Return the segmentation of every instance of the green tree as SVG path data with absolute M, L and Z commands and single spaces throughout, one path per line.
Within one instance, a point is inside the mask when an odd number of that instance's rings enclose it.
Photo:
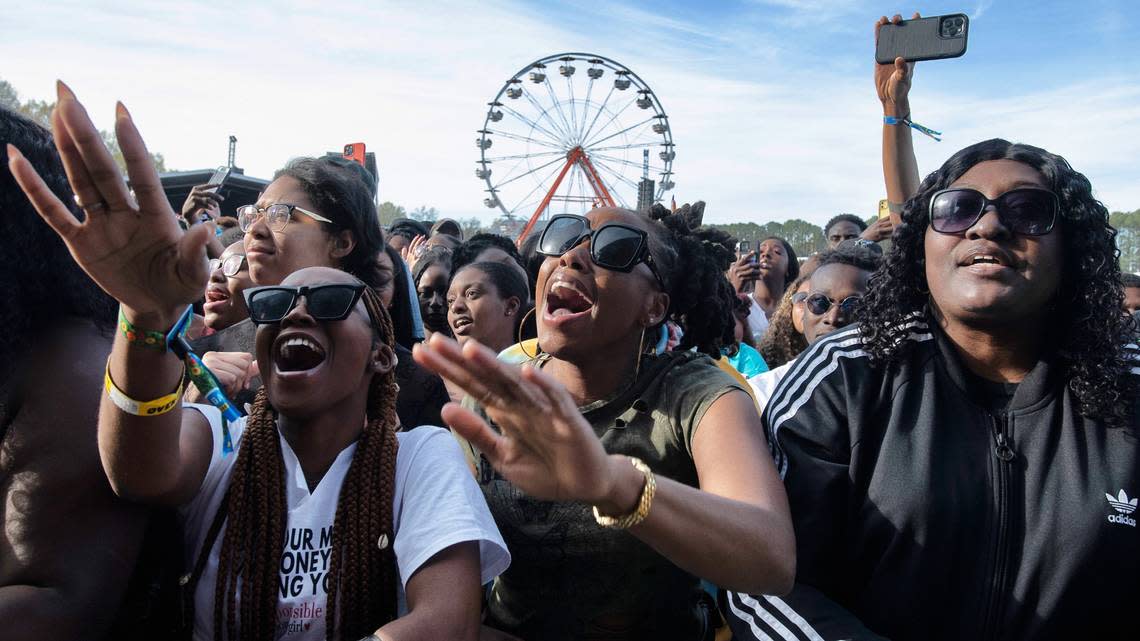
M 439 213 L 437 209 L 433 207 L 427 207 L 425 204 L 412 210 L 408 216 L 412 219 L 428 223 L 433 223 L 437 221 L 439 217 Z
M 395 204 L 390 201 L 385 201 L 379 205 L 378 210 L 379 219 L 382 226 L 387 227 L 391 225 L 396 219 L 408 217 L 404 207 Z
M 38 100 L 21 101 L 18 93 L 10 83 L 0 78 L 0 105 L 16 111 L 22 114 L 46 128 L 51 129 L 50 115 L 56 103 Z M 114 158 L 124 172 L 126 168 L 121 149 L 113 133 L 100 129 L 100 135 Z M 158 172 L 168 172 L 163 155 L 159 152 L 149 154 Z
M 482 223 L 477 217 L 468 217 L 458 221 L 460 224 L 464 238 L 468 239 L 477 234 L 484 231 Z
M 1119 263 L 1122 270 L 1126 272 L 1140 273 L 1140 209 L 1129 212 L 1114 212 L 1110 214 L 1110 223 L 1117 231 L 1116 244 L 1120 254 Z

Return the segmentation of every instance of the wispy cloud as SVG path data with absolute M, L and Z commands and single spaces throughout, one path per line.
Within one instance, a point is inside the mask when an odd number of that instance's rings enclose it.
M 531 60 L 560 51 L 590 51 L 624 62 L 651 85 L 667 109 L 677 144 L 677 200 L 707 199 L 710 221 L 785 219 L 793 216 L 821 222 L 840 210 L 871 215 L 883 190 L 879 155 L 881 115 L 871 82 L 870 27 L 876 14 L 863 3 L 785 0 L 745 3 L 728 15 L 670 13 L 637 5 L 537 4 L 492 0 L 473 5 L 455 0 L 416 6 L 359 0 L 335 6 L 298 1 L 284 7 L 187 2 L 155 8 L 141 1 L 110 11 L 77 1 L 44 3 L 22 10 L 20 21 L 0 22 L 0 60 L 19 61 L 0 70 L 26 97 L 49 98 L 53 79 L 64 76 L 87 102 L 101 127 L 111 126 L 114 100 L 123 99 L 131 108 L 152 149 L 164 153 L 171 167 L 211 167 L 223 160 L 229 133 L 239 137 L 238 161 L 251 175 L 268 176 L 291 156 L 323 153 L 363 139 L 379 159 L 381 197 L 410 206 L 428 203 L 453 216 L 495 214 L 482 206 L 483 186 L 475 177 L 475 138 L 488 102 L 506 79 Z M 948 80 L 943 67 L 922 67 L 912 99 L 923 123 L 946 130 L 945 143 L 915 139 L 921 168 L 930 172 L 960 147 L 994 135 L 1029 142 L 1062 154 L 1089 176 L 1110 209 L 1140 207 L 1134 163 L 1140 152 L 1140 73 L 1091 67 L 1080 77 L 1039 86 L 1019 85 L 1015 77 L 1002 82 L 1003 94 L 988 94 L 978 85 L 1000 61 L 977 56 L 953 64 L 974 70 L 977 80 Z M 979 17 L 992 7 L 984 0 L 973 13 Z
M 973 11 L 969 16 L 971 20 L 978 20 L 988 11 L 993 4 L 994 0 L 978 0 Z

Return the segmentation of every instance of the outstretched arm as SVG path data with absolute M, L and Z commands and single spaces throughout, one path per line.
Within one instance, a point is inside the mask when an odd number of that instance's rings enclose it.
M 882 160 L 887 198 L 892 207 L 891 222 L 896 225 L 900 223 L 901 205 L 917 193 L 920 182 L 918 166 L 915 158 L 911 128 L 904 125 L 888 125 L 884 123 L 882 137 Z M 883 108 L 883 115 L 901 118 L 912 116 L 909 97 L 913 76 L 914 63 L 907 63 L 900 57 L 891 64 L 876 64 L 874 76 L 877 93 Z M 882 26 L 890 23 L 897 24 L 903 20 L 897 13 L 890 21 L 884 16 L 875 24 L 875 35 L 877 43 L 879 30 Z M 916 12 L 912 19 L 917 19 L 921 16 Z
M 41 216 L 62 237 L 76 261 L 101 288 L 120 302 L 124 318 L 138 328 L 159 332 L 169 331 L 185 308 L 202 294 L 207 280 L 206 239 L 211 230 L 200 224 L 183 233 L 177 224 L 145 146 L 127 110 L 119 103 L 116 112 L 116 133 L 129 173 L 132 193 L 83 107 L 64 83 L 57 84 L 58 102 L 52 114 L 53 134 L 72 188 L 85 210 L 87 219 L 80 223 L 46 186 L 29 162 L 12 145 L 8 148 L 12 173 Z M 180 407 L 159 415 L 139 416 L 126 412 L 104 397 L 99 420 L 99 442 L 104 468 L 117 494 L 154 502 L 177 503 L 190 499 L 208 468 L 211 436 L 203 418 L 195 412 L 185 412 L 187 429 L 183 429 L 183 413 Z M 162 398 L 179 388 L 183 365 L 170 352 L 127 339 L 118 331 L 107 367 L 112 383 L 129 398 L 144 401 Z
M 731 588 L 764 593 L 783 593 L 791 587 L 795 556 L 793 535 L 787 502 L 764 443 L 762 429 L 750 398 L 745 393 L 727 393 L 712 404 L 695 432 L 692 444 L 701 490 L 657 476 L 657 490 L 646 519 L 629 530 L 682 568 Z M 442 413 L 447 424 L 481 451 L 502 475 L 530 495 L 546 500 L 578 501 L 595 505 L 603 515 L 618 516 L 634 512 L 647 482 L 645 476 L 632 466 L 628 457 L 608 454 L 566 390 L 548 374 L 526 366 L 521 371 L 497 360 L 494 353 L 472 341 L 461 349 L 450 339 L 437 337 L 415 348 L 416 361 L 457 384 L 480 403 L 503 432 L 497 434 L 479 415 L 450 403 Z

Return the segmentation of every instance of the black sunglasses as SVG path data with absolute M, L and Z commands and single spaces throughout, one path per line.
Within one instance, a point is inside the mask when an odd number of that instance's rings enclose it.
M 363 294 L 366 288 L 365 284 L 328 284 L 324 285 L 292 287 L 288 286 L 270 286 L 245 289 L 244 294 L 251 321 L 256 324 L 270 324 L 279 323 L 297 305 L 301 298 L 305 298 L 307 313 L 316 321 L 341 321 L 348 317 Z
M 1019 188 L 1006 192 L 993 201 L 977 190 L 965 188 L 951 188 L 936 192 L 930 202 L 930 222 L 934 231 L 947 234 L 956 234 L 964 232 L 973 226 L 991 205 L 995 208 L 1002 224 L 1013 232 L 1021 235 L 1038 236 L 1050 233 L 1055 225 L 1060 201 L 1054 192 L 1039 188 Z
M 538 254 L 557 257 L 561 256 L 585 240 L 590 239 L 590 258 L 596 265 L 610 270 L 629 273 L 640 261 L 645 263 L 662 289 L 666 290 L 664 281 L 657 269 L 648 248 L 648 234 L 643 230 L 618 223 L 606 223 L 596 230 L 591 230 L 589 221 L 586 217 L 568 214 L 553 216 L 540 237 L 537 249 Z
M 858 303 L 863 298 L 859 295 L 851 295 L 837 303 L 820 293 L 816 293 L 807 297 L 805 301 L 807 309 L 814 315 L 821 316 L 825 314 L 829 311 L 833 304 L 838 305 L 840 311 L 843 316 L 849 318 L 852 316 Z

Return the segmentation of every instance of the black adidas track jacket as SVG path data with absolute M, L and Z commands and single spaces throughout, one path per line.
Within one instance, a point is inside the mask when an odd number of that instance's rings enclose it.
M 763 415 L 769 441 L 789 495 L 797 543 L 797 587 L 784 598 L 728 593 L 722 605 L 738 640 L 813 641 L 839 639 L 1140 639 L 1140 624 L 1134 616 L 1140 603 L 1140 511 L 1135 510 L 1140 489 L 1140 429 L 1110 429 L 1079 415 L 1061 363 L 1043 359 L 1019 386 L 1005 414 L 994 416 L 970 399 L 967 375 L 942 331 L 918 317 L 911 321 L 910 349 L 900 363 L 872 369 L 854 326 L 823 338 L 800 357 L 776 390 Z M 1138 361 L 1131 374 L 1140 376 L 1140 348 L 1129 346 Z

